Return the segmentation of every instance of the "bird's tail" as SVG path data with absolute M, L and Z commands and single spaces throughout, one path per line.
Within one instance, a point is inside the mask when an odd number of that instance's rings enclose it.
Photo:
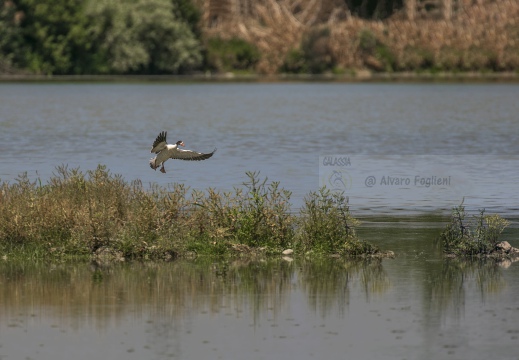
M 157 170 L 155 169 L 159 166 L 157 165 L 156 164 L 156 157 L 152 158 L 151 158 L 149 162 L 151 168 L 155 170 Z

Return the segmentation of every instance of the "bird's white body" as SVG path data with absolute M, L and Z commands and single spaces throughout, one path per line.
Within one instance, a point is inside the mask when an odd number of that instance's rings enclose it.
M 178 153 L 182 150 L 178 149 L 178 144 L 171 145 L 173 144 L 167 144 L 159 150 L 157 156 L 154 158 L 150 160 L 150 165 L 153 165 L 151 167 L 155 169 L 162 165 L 164 162 L 171 158 L 175 158 L 176 153 Z
M 160 171 L 165 173 L 164 164 L 169 158 L 176 159 L 198 161 L 210 158 L 216 150 L 210 153 L 201 153 L 190 150 L 184 150 L 179 148 L 179 146 L 184 146 L 183 142 L 178 140 L 176 144 L 168 144 L 166 140 L 167 132 L 161 132 L 154 142 L 152 147 L 151 152 L 157 154 L 154 158 L 150 159 L 150 167 L 155 170 L 162 165 Z

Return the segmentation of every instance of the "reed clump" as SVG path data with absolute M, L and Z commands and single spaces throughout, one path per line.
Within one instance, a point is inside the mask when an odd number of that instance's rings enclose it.
M 474 215 L 472 221 L 466 221 L 466 217 L 465 208 L 462 203 L 458 206 L 453 208 L 450 222 L 439 236 L 439 242 L 445 254 L 452 256 L 492 256 L 497 257 L 514 255 L 515 251 L 511 247 L 503 252 L 503 244 L 499 238 L 504 229 L 509 225 L 509 222 L 498 215 L 486 215 L 484 209 L 479 211 L 478 215 Z
M 52 178 L 44 185 L 40 180 L 32 181 L 24 173 L 12 184 L 0 182 L 0 252 L 6 255 L 20 254 L 37 258 L 79 256 L 93 257 L 100 261 L 112 261 L 128 259 L 171 259 L 192 254 L 226 255 L 231 254 L 260 254 L 278 253 L 287 248 L 344 255 L 370 255 L 378 252 L 374 247 L 359 240 L 354 231 L 357 221 L 350 215 L 343 197 L 331 193 L 325 189 L 309 195 L 299 215 L 293 213 L 290 202 L 291 192 L 280 187 L 279 183 L 259 179 L 259 173 L 249 172 L 243 186 L 228 192 L 221 192 L 211 188 L 205 191 L 193 191 L 181 184 L 174 184 L 164 188 L 155 184 L 146 189 L 140 181 L 127 182 L 119 175 L 112 174 L 101 164 L 97 169 L 84 173 L 77 169 L 69 169 L 65 166 L 58 167 Z

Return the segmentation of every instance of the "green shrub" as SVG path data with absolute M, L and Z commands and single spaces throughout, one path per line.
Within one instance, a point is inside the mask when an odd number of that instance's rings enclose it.
M 214 245 L 225 242 L 230 246 L 234 244 L 243 244 L 254 248 L 267 247 L 272 251 L 279 251 L 290 245 L 293 237 L 293 219 L 290 209 L 290 192 L 279 187 L 278 181 L 267 184 L 267 179 L 260 181 L 256 172 L 246 172 L 250 180 L 243 184 L 245 188 L 236 188 L 234 193 L 220 193 L 210 189 L 207 197 L 200 193 L 195 196 L 195 203 L 198 207 L 197 223 L 204 224 L 199 230 L 197 235 Z
M 457 207 L 453 208 L 452 213 L 451 220 L 439 237 L 439 241 L 444 253 L 452 255 L 476 255 L 489 254 L 495 250 L 496 246 L 499 242 L 499 237 L 502 232 L 509 224 L 507 220 L 502 218 L 498 215 L 485 215 L 485 210 L 480 210 L 479 216 L 474 216 L 472 223 L 465 221 L 465 208 L 462 203 Z
M 313 251 L 320 253 L 347 255 L 374 254 L 379 250 L 370 244 L 359 240 L 354 229 L 359 225 L 359 221 L 351 216 L 347 202 L 344 194 L 333 192 L 323 187 L 317 192 L 312 192 L 304 199 L 304 203 L 298 223 L 298 231 L 296 241 L 296 246 L 304 252 Z
M 380 40 L 369 30 L 364 29 L 359 32 L 358 39 L 359 43 L 358 47 L 366 65 L 373 68 L 377 71 L 385 71 L 389 72 L 394 70 L 396 65 L 396 59 L 390 48 Z
M 299 49 L 293 49 L 288 52 L 282 65 L 280 69 L 281 73 L 286 73 L 299 74 L 308 72 L 308 66 L 305 58 L 305 54 Z
M 248 70 L 252 71 L 260 58 L 260 53 L 255 46 L 242 39 L 234 38 L 227 40 L 218 37 L 208 39 L 206 51 L 207 65 L 210 69 L 219 72 L 227 72 L 237 70 Z
M 327 27 L 323 27 L 319 28 L 313 28 L 304 35 L 301 44 L 301 50 L 304 55 L 307 68 L 310 73 L 317 74 L 332 70 L 336 66 L 336 62 L 329 46 L 330 36 L 330 29 Z

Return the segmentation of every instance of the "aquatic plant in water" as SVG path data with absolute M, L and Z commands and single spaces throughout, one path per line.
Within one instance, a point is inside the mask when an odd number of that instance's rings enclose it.
M 316 192 L 312 192 L 305 198 L 303 207 L 298 222 L 298 229 L 296 237 L 296 244 L 298 248 L 304 252 L 313 251 L 321 253 L 333 253 L 343 255 L 371 255 L 379 252 L 378 248 L 366 242 L 360 240 L 356 235 L 355 228 L 361 223 L 350 214 L 347 200 L 343 193 L 332 192 L 324 187 Z
M 499 237 L 502 232 L 509 224 L 507 220 L 502 218 L 498 215 L 485 215 L 485 210 L 480 210 L 478 215 L 473 217 L 473 221 L 467 222 L 465 219 L 466 215 L 463 200 L 460 205 L 453 208 L 450 222 L 439 236 L 439 242 L 445 254 L 453 255 L 466 255 L 470 256 L 477 255 L 489 255 L 495 253 L 500 242 Z

